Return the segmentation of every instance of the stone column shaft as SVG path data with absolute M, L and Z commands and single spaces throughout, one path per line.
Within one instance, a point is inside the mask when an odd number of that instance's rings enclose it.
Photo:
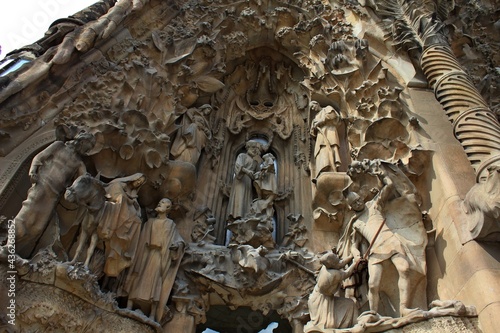
M 488 167 L 494 164 L 500 163 L 500 125 L 495 115 L 489 108 L 487 104 L 466 73 L 459 64 L 450 47 L 440 44 L 428 46 L 424 51 L 421 58 L 421 66 L 437 99 L 443 107 L 449 119 L 453 123 L 454 135 L 462 145 L 472 166 L 476 172 L 476 178 L 478 182 L 483 178 Z

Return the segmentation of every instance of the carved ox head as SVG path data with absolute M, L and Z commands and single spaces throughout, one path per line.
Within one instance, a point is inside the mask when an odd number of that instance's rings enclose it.
M 104 206 L 105 200 L 105 195 L 104 184 L 99 180 L 93 177 L 88 173 L 79 177 L 75 180 L 71 186 L 67 188 L 64 196 L 67 201 L 86 207 L 90 212 L 95 212 L 99 210 Z

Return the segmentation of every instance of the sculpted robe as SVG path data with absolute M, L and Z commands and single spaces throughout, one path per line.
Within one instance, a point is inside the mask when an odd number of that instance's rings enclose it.
M 356 306 L 351 299 L 334 296 L 335 292 L 339 289 L 343 280 L 341 271 L 336 269 L 328 269 L 323 265 L 317 277 L 317 282 L 312 293 L 309 297 L 308 304 L 311 319 L 310 324 L 324 329 L 335 329 L 352 327 L 356 320 L 358 313 Z
M 396 254 L 402 254 L 407 258 L 411 269 L 424 275 L 426 271 L 425 248 L 427 244 L 427 235 L 421 219 L 421 212 L 416 204 L 411 203 L 404 197 L 395 199 L 388 204 L 386 208 L 388 212 L 385 222 L 370 251 L 368 259 L 370 263 L 376 264 L 389 259 Z M 373 202 L 369 202 L 365 211 L 358 218 L 353 227 L 370 243 L 371 243 L 384 218 Z
M 130 267 L 137 250 L 142 222 L 140 217 L 141 215 L 140 207 L 137 201 L 137 190 L 128 186 L 138 179 L 145 176 L 139 173 L 130 176 L 116 179 L 110 182 L 106 188 L 107 197 L 112 204 L 112 208 L 99 226 L 98 231 L 99 237 L 105 241 L 105 254 L 106 260 L 104 270 L 105 274 L 110 277 L 117 277 L 125 268 Z
M 311 129 L 311 134 L 316 137 L 314 152 L 314 178 L 317 178 L 321 172 L 335 172 L 341 164 L 339 149 L 339 138 L 337 128 L 339 121 L 339 117 L 336 111 L 331 107 L 329 106 L 324 108 L 318 113 L 313 121 Z
M 211 139 L 211 134 L 208 122 L 200 111 L 194 111 L 190 109 L 185 113 L 182 126 L 177 133 L 170 152 L 174 156 L 176 160 L 188 162 L 194 165 L 198 162 L 202 150 L 205 146 L 208 140 Z
M 258 162 L 246 153 L 242 153 L 238 155 L 235 165 L 235 175 L 232 186 L 228 206 L 228 216 L 232 217 L 236 219 L 244 217 L 249 210 L 253 199 L 252 193 L 253 187 L 253 181 L 248 175 L 243 172 L 243 168 L 247 169 L 254 172 L 258 169 Z
M 175 227 L 175 223 L 171 219 L 153 218 L 146 222 L 140 236 L 139 247 L 128 277 L 124 286 L 124 290 L 128 295 L 128 299 L 138 303 L 143 302 L 147 303 L 158 302 L 156 318 L 160 321 L 163 314 L 164 308 L 168 300 L 183 253 L 185 243 Z M 171 249 L 172 246 L 177 246 L 177 249 Z

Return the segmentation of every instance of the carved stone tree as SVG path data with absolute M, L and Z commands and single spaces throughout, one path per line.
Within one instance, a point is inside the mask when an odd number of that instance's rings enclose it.
M 498 245 L 500 238 L 499 171 L 500 131 L 492 89 L 476 89 L 478 79 L 467 74 L 482 72 L 471 65 L 472 60 L 494 54 L 474 47 L 466 30 L 495 29 L 478 2 L 461 1 L 476 9 L 469 20 L 454 3 L 437 1 L 252 0 L 236 2 L 228 0 L 105 0 L 53 24 L 42 40 L 8 55 L 0 64 L 0 247 L 1 307 L 13 276 L 16 280 L 15 313 L 0 314 L 6 330 L 72 332 L 204 332 L 207 328 L 221 332 L 257 332 L 276 325 L 275 332 L 380 332 L 459 331 L 496 333 L 494 316 L 500 308 Z M 490 70 L 485 82 L 496 82 L 498 74 Z M 9 316 L 14 316 L 16 327 L 10 327 Z

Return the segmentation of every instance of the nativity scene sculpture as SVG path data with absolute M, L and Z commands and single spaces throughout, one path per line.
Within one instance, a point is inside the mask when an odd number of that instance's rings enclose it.
M 263 149 L 262 143 L 254 140 L 250 140 L 245 143 L 246 152 L 241 153 L 238 155 L 234 165 L 234 177 L 229 198 L 228 209 L 229 210 L 228 219 L 235 220 L 246 216 L 250 209 L 250 204 L 253 200 L 253 181 L 255 177 L 254 174 L 258 171 L 259 163 Z
M 63 242 L 72 260 L 58 265 L 65 268 L 65 279 L 75 279 L 103 274 L 102 290 L 113 293 L 125 303 L 114 310 L 139 317 L 156 327 L 161 323 L 174 326 L 169 300 L 194 305 L 196 296 L 189 288 L 205 290 L 216 285 L 227 293 L 223 298 L 228 302 L 242 291 L 261 297 L 252 306 L 270 309 L 286 307 L 292 322 L 304 328 L 304 332 L 369 332 L 381 326 L 391 328 L 432 317 L 453 314 L 459 306 L 439 303 L 428 312 L 426 308 L 425 289 L 427 234 L 422 221 L 421 199 L 414 185 L 396 164 L 376 159 L 352 162 L 347 173 L 339 172 L 330 165 L 310 180 L 319 196 L 327 194 L 329 205 L 322 211 L 336 210 L 328 213 L 330 220 L 336 220 L 329 227 L 340 235 L 335 249 L 315 255 L 307 250 L 309 229 L 303 225 L 303 214 L 289 214 L 290 229 L 280 246 L 276 240 L 275 231 L 276 219 L 275 208 L 279 194 L 277 173 L 280 167 L 275 155 L 269 152 L 270 146 L 252 138 L 245 143 L 245 151 L 239 154 L 234 162 L 234 175 L 227 206 L 227 229 L 232 232 L 226 247 L 217 245 L 215 236 L 207 237 L 218 223 L 208 207 L 193 212 L 192 233 L 182 236 L 169 214 L 182 218 L 185 206 L 179 204 L 175 213 L 173 200 L 162 198 L 151 214 L 141 203 L 141 192 L 148 179 L 142 172 L 104 182 L 88 173 L 79 176 L 60 196 L 65 203 L 79 206 L 78 220 L 68 220 L 64 214 L 57 219 L 59 224 L 81 229 L 76 243 Z M 81 155 L 93 147 L 92 135 L 81 134 L 67 143 L 55 142 L 63 152 L 82 138 Z M 284 303 L 283 294 L 294 293 L 296 298 Z M 38 155 L 54 154 L 53 145 Z M 335 145 L 327 149 L 329 156 L 339 147 Z M 473 310 L 464 307 L 465 315 L 473 315 Z M 397 285 L 397 291 L 390 290 L 389 284 Z M 184 237 L 190 237 L 195 243 L 189 244 Z M 335 112 L 327 107 L 319 111 Z M 77 167 L 76 175 L 85 170 Z M 275 303 L 266 297 L 277 297 Z M 313 102 L 310 109 L 318 111 Z
M 274 230 L 274 210 L 273 205 L 278 196 L 278 187 L 276 177 L 276 160 L 272 153 L 267 153 L 262 156 L 260 155 L 269 148 L 260 142 L 255 140 L 248 140 L 245 145 L 247 151 L 238 155 L 235 165 L 235 176 L 232 183 L 228 206 L 229 214 L 227 228 L 232 232 L 230 243 L 245 245 L 251 245 L 255 247 L 264 246 L 272 249 L 275 245 L 272 234 Z
M 32 183 L 24 201 L 11 218 L 16 227 L 16 251 L 4 236 L 4 224 L 0 223 L 0 269 L 12 258 L 18 273 L 20 330 L 45 332 L 51 324 L 56 332 L 201 332 L 208 328 L 223 331 L 243 331 L 233 314 L 256 312 L 264 320 L 247 331 L 260 331 L 268 320 L 279 322 L 281 331 L 297 333 L 351 333 L 413 330 L 410 324 L 447 316 L 438 323 L 477 323 L 475 310 L 457 301 L 437 300 L 436 272 L 427 272 L 439 264 L 433 254 L 439 215 L 446 210 L 433 190 L 448 194 L 448 156 L 444 156 L 433 127 L 441 129 L 440 116 L 428 115 L 439 107 L 440 91 L 427 91 L 427 86 L 447 83 L 439 69 L 447 67 L 426 51 L 421 58 L 419 52 L 441 39 L 432 31 L 406 54 L 403 49 L 414 42 L 395 36 L 399 29 L 386 30 L 376 22 L 405 24 L 388 15 L 394 2 L 273 1 L 190 1 L 103 0 L 69 23 L 72 31 L 41 42 L 55 44 L 20 72 L 1 76 L 7 89 L 0 91 L 0 106 L 8 105 L 0 118 L 0 159 L 10 165 L 0 169 L 0 180 L 13 179 L 10 188 Z M 498 241 L 500 168 L 485 163 L 498 157 L 481 155 L 481 182 L 473 186 L 468 195 L 451 195 L 442 201 L 465 197 L 454 220 L 468 236 L 463 242 Z M 443 106 L 454 127 L 445 145 L 471 144 L 463 120 L 481 111 L 456 112 Z M 436 27 L 426 5 L 408 13 L 421 15 L 413 23 L 422 28 Z M 216 327 L 221 311 L 228 316 L 227 327 Z M 8 94 L 21 87 L 27 103 Z M 429 96 L 437 105 L 419 104 L 422 95 Z M 413 9 L 414 3 L 405 2 L 404 9 Z

